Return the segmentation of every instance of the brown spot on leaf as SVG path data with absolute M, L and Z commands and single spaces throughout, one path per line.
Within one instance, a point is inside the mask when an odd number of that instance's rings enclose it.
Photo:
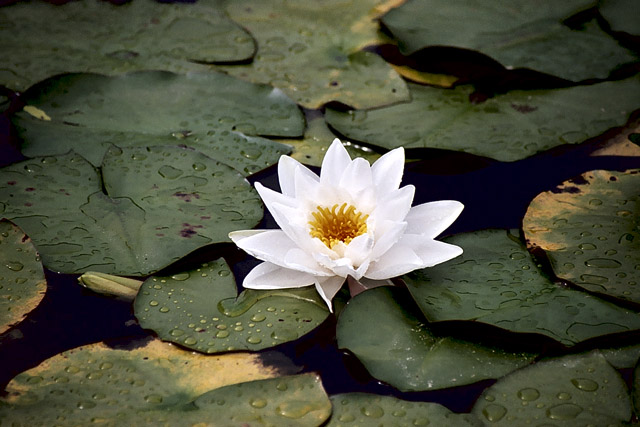
M 530 113 L 537 110 L 539 108 L 525 104 L 518 104 L 512 103 L 511 106 L 514 110 L 524 114 L 529 113 Z
M 35 190 L 35 188 L 31 187 L 29 187 L 25 189 L 25 191 L 30 192 L 36 191 Z
M 189 203 L 194 199 L 200 199 L 200 195 L 197 193 L 191 193 L 177 192 L 172 195 L 178 198 L 183 200 L 185 202 Z
M 8 181 L 7 184 L 10 185 L 16 185 L 17 182 L 15 181 Z
M 192 225 L 188 223 L 183 223 L 183 227 L 181 231 L 180 232 L 181 237 L 189 238 L 196 234 L 198 234 L 197 233 L 196 229 L 203 228 L 203 226 L 201 225 Z

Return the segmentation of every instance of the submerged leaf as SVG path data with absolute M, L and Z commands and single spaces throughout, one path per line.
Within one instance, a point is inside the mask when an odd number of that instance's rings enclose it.
M 3 219 L 0 223 L 0 286 L 0 334 L 20 321 L 41 302 L 46 290 L 46 282 L 39 256 L 29 238 L 17 226 Z
M 624 381 L 599 353 L 593 352 L 586 355 L 569 356 L 540 362 L 515 372 L 501 379 L 494 385 L 488 388 L 478 400 L 472 412 L 487 424 L 499 426 L 528 425 L 539 425 L 545 421 L 553 425 L 557 423 L 567 426 L 600 425 L 619 425 L 628 421 L 631 417 L 631 403 Z
M 143 328 L 151 329 L 161 338 L 204 353 L 216 353 L 235 350 L 259 350 L 297 339 L 322 323 L 328 315 L 325 305 L 313 287 L 272 291 L 245 290 L 238 297 L 235 280 L 227 264 L 221 259 L 206 264 L 195 270 L 181 273 L 168 277 L 153 277 L 144 282 L 134 304 L 135 314 Z
M 575 179 L 567 181 L 554 190 L 539 194 L 530 204 L 523 222 L 523 229 L 529 244 L 545 251 L 557 276 L 592 291 L 640 303 L 640 196 L 637 191 L 640 186 L 640 169 L 620 172 L 598 170 L 587 172 Z
M 402 289 L 385 286 L 369 290 L 353 298 L 339 316 L 337 327 L 338 346 L 353 352 L 373 376 L 403 391 L 439 389 L 473 383 L 488 378 L 497 378 L 527 364 L 533 359 L 533 355 L 513 353 L 450 337 L 436 336 L 416 313 L 412 312 L 413 301 Z
M 218 73 L 180 75 L 156 71 L 146 71 L 112 77 L 90 74 L 73 74 L 54 77 L 29 89 L 23 96 L 28 108 L 36 109 L 51 119 L 45 121 L 31 113 L 21 112 L 11 117 L 23 141 L 22 152 L 29 157 L 60 154 L 73 150 L 99 167 L 106 150 L 112 145 L 121 146 L 179 145 L 192 147 L 248 175 L 276 163 L 280 156 L 290 151 L 289 147 L 264 138 L 246 135 L 301 136 L 304 130 L 304 117 L 298 107 L 280 91 L 264 85 L 252 84 Z
M 3 215 L 17 223 L 30 235 L 43 258 L 44 265 L 53 270 L 68 273 L 76 273 L 90 270 L 119 275 L 143 276 L 160 269 L 200 247 L 213 243 L 227 241 L 229 231 L 255 226 L 262 217 L 262 205 L 256 192 L 237 171 L 196 151 L 174 147 L 150 147 L 146 148 L 110 149 L 101 166 L 101 176 L 84 158 L 72 153 L 63 156 L 36 158 L 0 169 L 0 200 L 6 200 Z
M 382 22 L 398 40 L 400 48 L 408 55 L 423 48 L 435 46 L 449 46 L 455 48 L 480 51 L 509 68 L 527 68 L 553 75 L 569 80 L 578 81 L 594 78 L 606 78 L 612 70 L 621 64 L 633 62 L 638 58 L 593 24 L 585 30 L 571 30 L 560 22 L 566 18 L 593 5 L 592 0 L 575 0 L 559 2 L 551 0 L 541 1 L 518 1 L 516 5 L 506 0 L 473 1 L 464 3 L 452 3 L 445 0 L 412 0 L 391 11 L 382 18 Z
M 600 13 L 610 25 L 612 31 L 619 32 L 625 32 L 631 35 L 640 36 L 640 21 L 637 16 L 638 10 L 638 4 L 636 0 L 599 0 L 598 8 Z
M 7 385 L 7 395 L 0 399 L 0 419 L 10 424 L 14 423 L 33 426 L 50 426 L 59 423 L 70 425 L 90 425 L 96 422 L 107 423 L 111 425 L 140 425 L 149 414 L 161 413 L 167 416 L 174 412 L 181 416 L 190 415 L 184 412 L 185 406 L 212 389 L 243 382 L 275 377 L 277 373 L 274 369 L 264 366 L 258 355 L 238 353 L 221 356 L 204 356 L 181 350 L 169 344 L 154 340 L 132 350 L 113 349 L 101 343 L 89 345 L 64 352 L 17 376 Z M 222 407 L 203 409 L 199 416 L 219 416 Z
M 333 412 L 327 427 L 350 426 L 363 426 L 375 424 L 382 426 L 420 426 L 424 425 L 441 426 L 458 426 L 462 427 L 483 426 L 482 422 L 471 414 L 456 414 L 439 404 L 428 402 L 410 402 L 393 397 L 362 393 L 345 393 L 332 396 Z
M 249 34 L 226 16 L 217 2 L 200 2 L 196 4 L 165 4 L 149 0 L 141 0 L 117 6 L 97 0 L 70 2 L 63 5 L 55 5 L 42 2 L 18 3 L 0 8 L 0 49 L 3 53 L 3 68 L 0 72 L 0 83 L 15 90 L 23 90 L 33 84 L 50 76 L 67 72 L 93 72 L 112 74 L 135 70 L 158 69 L 179 72 L 207 70 L 207 66 L 190 61 L 207 63 L 249 60 L 255 52 L 254 42 Z
M 463 255 L 447 263 L 430 268 L 419 270 L 403 277 L 414 298 L 429 321 L 470 320 L 489 324 L 515 332 L 544 334 L 569 346 L 593 337 L 636 329 L 640 329 L 640 315 L 616 306 L 585 293 L 556 285 L 543 275 L 519 239 L 503 230 L 485 230 L 457 235 L 444 240 L 464 248 Z
M 454 150 L 504 161 L 516 161 L 545 150 L 565 144 L 576 144 L 598 135 L 615 126 L 623 125 L 634 109 L 638 108 L 638 98 L 640 94 L 638 76 L 626 80 L 553 90 L 515 91 L 494 97 L 481 104 L 474 104 L 468 99 L 472 88 L 463 86 L 451 90 L 421 86 L 410 84 L 412 102 L 371 110 L 354 110 L 345 112 L 327 109 L 325 119 L 329 125 L 350 139 L 390 149 L 402 146 L 406 148 L 430 148 Z
M 389 64 L 375 54 L 359 50 L 378 41 L 376 18 L 398 0 L 334 0 L 319 2 L 292 2 L 284 0 L 263 0 L 257 3 L 250 0 L 236 0 L 228 4 L 227 11 L 232 18 L 249 30 L 258 43 L 258 51 L 252 64 L 217 67 L 232 75 L 255 82 L 268 83 L 281 89 L 299 104 L 307 108 L 318 108 L 331 101 L 336 101 L 358 108 L 368 108 L 406 100 L 409 96 L 405 83 Z

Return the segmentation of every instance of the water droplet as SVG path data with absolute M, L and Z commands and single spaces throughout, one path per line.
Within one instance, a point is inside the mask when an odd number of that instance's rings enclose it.
M 197 343 L 197 339 L 193 337 L 189 337 L 185 339 L 184 342 L 187 345 L 193 345 Z
M 301 418 L 315 408 L 311 404 L 301 401 L 291 401 L 283 403 L 276 408 L 277 413 L 287 418 L 293 419 L 297 419 Z
M 153 404 L 157 404 L 162 403 L 163 399 L 161 395 L 155 394 L 151 394 L 144 397 L 145 402 Z
M 249 336 L 246 341 L 251 344 L 257 344 L 261 343 L 262 339 L 256 336 Z
M 560 140 L 564 143 L 570 144 L 574 144 L 583 141 L 589 137 L 586 133 L 579 131 L 570 131 L 572 132 L 567 132 L 563 134 L 560 136 Z
M 154 300 L 153 300 L 149 302 L 149 305 L 153 307 L 158 306 L 159 304 L 159 302 Z
M 65 368 L 65 372 L 73 374 L 76 373 L 80 371 L 80 369 L 74 366 L 69 366 Z
M 517 393 L 519 398 L 524 401 L 533 401 L 539 398 L 540 394 L 538 390 L 534 388 L 526 388 L 521 390 Z
M 276 308 L 274 307 L 268 307 L 266 310 L 269 312 L 275 312 L 276 310 Z
M 35 384 L 39 383 L 44 379 L 40 376 L 34 376 L 27 379 L 27 383 L 31 384 Z
M 286 330 L 281 330 L 275 331 L 271 333 L 271 338 L 276 339 L 274 340 L 289 341 L 298 338 L 298 334 L 294 331 L 284 329 Z
M 99 368 L 102 370 L 107 370 L 112 368 L 113 366 L 113 364 L 109 362 L 104 362 L 100 364 Z
M 559 392 L 556 397 L 560 400 L 567 400 L 571 399 L 572 395 L 566 392 Z
M 621 266 L 621 263 L 617 261 L 612 259 L 602 258 L 593 258 L 585 261 L 585 265 L 589 267 L 602 268 L 617 268 Z
M 92 398 L 95 400 L 100 400 L 106 398 L 106 395 L 102 393 L 96 393 L 92 395 Z
M 101 372 L 97 371 L 95 372 L 91 372 L 86 375 L 86 378 L 92 380 L 94 380 L 102 378 L 103 374 Z
M 571 380 L 572 384 L 577 388 L 584 391 L 592 392 L 597 390 L 599 386 L 598 387 L 598 383 L 590 379 L 586 378 L 577 378 Z
M 96 403 L 89 401 L 83 401 L 77 403 L 77 408 L 82 410 L 85 409 L 89 409 L 93 408 L 97 406 Z
M 588 274 L 584 274 L 580 276 L 580 280 L 585 283 L 589 283 L 593 284 L 600 285 L 604 284 L 608 282 L 608 278 L 603 276 L 593 275 Z
M 164 313 L 168 312 L 171 310 L 168 307 L 164 306 L 159 309 L 159 312 Z
M 190 276 L 191 275 L 187 272 L 182 272 L 184 273 L 179 273 L 172 276 L 170 277 L 174 280 L 178 281 L 182 281 L 187 280 Z
M 267 401 L 266 400 L 261 398 L 257 398 L 250 401 L 250 405 L 255 408 L 259 408 L 257 409 L 263 408 L 267 405 Z
M 192 165 L 192 168 L 196 171 L 203 171 L 207 169 L 206 165 L 197 162 Z
M 217 272 L 220 277 L 225 277 L 230 275 L 230 271 L 228 270 L 221 270 Z
M 396 410 L 392 412 L 392 415 L 396 417 L 404 417 L 406 415 L 406 411 L 402 410 Z
M 288 390 L 288 387 L 286 383 L 285 382 L 281 382 L 277 384 L 276 388 L 280 391 L 284 391 Z
M 384 411 L 381 406 L 375 405 L 371 405 L 361 408 L 361 413 L 366 416 L 372 418 L 380 418 L 384 415 Z
M 602 205 L 603 202 L 601 200 L 597 199 L 591 199 L 589 202 L 590 206 L 591 205 L 597 206 Z
M 518 252 L 513 252 L 515 253 L 510 254 L 510 258 L 514 260 L 518 260 L 526 258 L 524 257 L 526 256 L 522 253 Z
M 571 403 L 567 403 L 558 405 L 552 407 L 547 410 L 546 414 L 550 419 L 559 420 L 565 420 L 574 419 L 581 413 L 583 409 L 579 406 Z
M 173 167 L 169 165 L 164 165 L 158 169 L 158 173 L 164 178 L 171 179 L 175 179 L 181 176 L 182 175 L 182 171 Z
M 229 332 L 224 330 L 221 330 L 217 332 L 215 336 L 218 338 L 225 338 L 229 336 Z
M 339 421 L 347 423 L 355 420 L 355 418 L 352 414 L 346 413 L 348 414 L 343 414 L 339 417 Z
M 483 414 L 488 421 L 492 422 L 496 422 L 503 418 L 507 412 L 507 410 L 504 406 L 497 404 L 488 404 L 482 411 Z
M 266 317 L 263 314 L 259 313 L 255 313 L 251 318 L 251 320 L 255 322 L 259 322 L 264 321 Z
M 24 265 L 22 263 L 18 262 L 11 262 L 11 261 L 6 263 L 6 267 L 11 270 L 14 271 L 21 271 L 24 267 Z
M 179 329 L 174 329 L 170 331 L 170 335 L 174 337 L 178 337 L 183 335 L 184 333 L 185 332 Z
M 579 248 L 582 250 L 593 250 L 597 249 L 596 246 L 590 243 L 583 243 L 579 245 Z
M 419 417 L 421 418 L 418 418 L 414 419 L 413 424 L 415 426 L 424 426 L 429 424 L 429 419 Z

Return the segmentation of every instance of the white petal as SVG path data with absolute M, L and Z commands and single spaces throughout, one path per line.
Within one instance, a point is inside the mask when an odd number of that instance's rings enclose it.
M 430 267 L 449 260 L 463 253 L 460 247 L 442 242 L 429 239 L 419 235 L 409 235 L 405 234 L 401 240 L 384 254 L 384 256 L 377 261 L 372 263 L 366 273 L 366 277 L 377 280 L 386 279 L 398 276 L 420 268 Z
M 369 164 L 364 158 L 355 158 L 342 172 L 338 186 L 349 194 L 354 202 L 355 201 L 357 209 L 362 212 L 371 212 L 375 206 L 375 194 L 372 177 L 371 169 Z
M 378 159 L 372 166 L 373 181 L 376 188 L 376 191 L 379 196 L 398 189 L 400 184 L 404 169 L 404 159 L 405 161 L 404 149 L 401 147 L 387 153 Z
M 327 305 L 332 313 L 333 311 L 331 302 L 333 298 L 342 286 L 346 278 L 342 277 L 334 276 L 320 281 L 316 281 L 316 289 Z
M 307 286 L 315 283 L 316 279 L 314 276 L 301 272 L 280 267 L 267 262 L 263 262 L 252 269 L 243 281 L 243 287 L 250 289 L 266 290 L 288 288 L 297 288 Z
M 410 212 L 415 192 L 415 187 L 412 185 L 408 185 L 397 190 L 387 194 L 384 198 L 378 199 L 376 208 L 372 215 L 376 221 L 381 221 L 390 220 L 396 222 L 404 221 L 409 212 Z
M 312 179 L 319 181 L 318 176 L 299 162 L 291 157 L 282 155 L 278 163 L 278 174 L 281 191 L 285 196 L 295 197 L 296 191 L 295 175 L 299 173 L 303 174 Z
M 295 197 L 301 201 L 305 200 L 313 202 L 307 207 L 317 206 L 318 200 L 318 193 L 320 188 L 319 179 L 316 175 L 306 169 L 299 168 L 295 172 L 294 178 L 295 182 Z M 305 169 L 313 175 L 309 175 L 304 169 Z
M 464 208 L 463 204 L 457 201 L 449 200 L 444 200 L 421 204 L 414 207 L 410 210 L 406 217 L 408 225 L 406 233 L 411 234 L 420 234 L 433 239 L 450 226 L 460 214 Z
M 299 270 L 314 275 L 327 275 L 331 274 L 327 270 L 322 268 L 310 255 L 302 250 L 281 230 L 245 230 L 247 231 L 235 232 L 230 236 L 236 245 L 254 257 L 285 268 Z
M 370 254 L 370 260 L 375 261 L 381 257 L 394 245 L 399 241 L 405 232 L 407 224 L 406 222 L 397 222 L 388 220 L 376 224 L 376 233 L 377 237 L 373 248 Z
M 320 180 L 323 185 L 328 185 L 337 186 L 340 178 L 343 172 L 351 162 L 351 159 L 347 151 L 338 138 L 336 138 L 328 149 L 323 160 L 321 168 Z
M 368 259 L 369 259 L 374 245 L 374 241 L 369 234 L 363 234 L 353 239 L 346 247 L 344 252 L 344 256 L 352 261 L 352 265 L 359 266 Z

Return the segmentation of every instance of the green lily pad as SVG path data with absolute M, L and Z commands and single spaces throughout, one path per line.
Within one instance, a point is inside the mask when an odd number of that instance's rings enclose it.
M 146 425 L 158 425 L 164 423 L 168 425 L 216 425 L 239 426 L 306 426 L 313 427 L 322 425 L 331 415 L 331 403 L 323 387 L 319 376 L 312 374 L 301 375 L 261 380 L 232 385 L 213 390 L 199 397 L 191 403 L 173 411 L 154 411 L 143 418 Z
M 2 272 L 0 276 L 0 333 L 4 332 L 12 326 L 22 320 L 24 316 L 38 306 L 44 296 L 46 289 L 46 282 L 39 256 L 29 238 L 17 226 L 3 219 L 0 223 L 0 268 Z
M 264 0 L 257 3 L 250 0 L 237 0 L 228 3 L 227 10 L 231 18 L 248 29 L 257 42 L 259 50 L 251 64 L 217 67 L 232 75 L 255 82 L 268 83 L 281 89 L 299 104 L 307 108 L 316 109 L 331 101 L 337 101 L 358 108 L 368 108 L 410 99 L 403 79 L 380 57 L 370 52 L 360 51 L 365 46 L 375 44 L 378 39 L 376 18 L 395 2 L 387 0 L 335 0 L 319 2 L 290 2 L 286 0 Z
M 523 229 L 529 244 L 545 251 L 557 276 L 592 291 L 640 303 L 640 230 L 638 226 L 640 215 L 640 198 L 638 194 L 640 183 L 640 170 L 618 172 L 598 170 L 587 172 L 576 179 L 565 182 L 557 189 L 539 194 L 530 204 L 523 222 Z
M 640 359 L 640 344 L 635 344 L 614 348 L 604 348 L 598 349 L 601 353 L 611 365 L 618 369 L 633 368 Z
M 291 157 L 305 164 L 320 167 L 324 158 L 326 151 L 337 136 L 329 130 L 323 117 L 317 117 L 309 120 L 303 139 L 284 139 L 280 142 L 293 146 L 293 150 Z M 344 140 L 343 144 L 349 153 L 351 158 L 359 157 L 363 157 L 371 164 L 381 156 L 369 148 L 356 145 Z
M 484 379 L 500 377 L 529 363 L 534 358 L 531 354 L 513 353 L 450 337 L 437 337 L 418 313 L 414 313 L 415 304 L 403 289 L 390 287 L 379 287 L 362 293 L 351 300 L 338 318 L 337 337 L 339 347 L 347 349 L 357 356 L 372 376 L 404 391 L 439 389 L 473 383 Z
M 464 253 L 456 259 L 428 269 L 418 270 L 403 277 L 412 295 L 429 321 L 470 320 L 489 324 L 515 332 L 539 333 L 548 336 L 566 345 L 572 345 L 589 338 L 636 329 L 640 329 L 640 315 L 585 293 L 556 285 L 544 276 L 517 237 L 502 230 L 486 230 L 458 235 L 444 240 L 464 248 Z
M 383 396 L 364 393 L 345 393 L 332 396 L 333 413 L 326 427 L 375 425 L 386 426 L 419 426 L 423 425 L 444 426 L 483 426 L 482 422 L 471 414 L 457 414 L 436 403 L 426 402 L 410 402 L 390 396 Z
M 234 277 L 222 258 L 193 271 L 185 272 L 168 277 L 152 277 L 144 282 L 134 302 L 134 312 L 142 327 L 153 330 L 162 340 L 171 341 L 203 353 L 216 353 L 235 350 L 259 350 L 294 340 L 309 332 L 325 320 L 329 313 L 325 305 L 313 287 L 272 291 L 245 290 L 238 296 Z
M 137 1 L 118 6 L 95 0 L 83 2 L 70 2 L 63 5 L 53 5 L 40 2 L 18 3 L 0 9 L 0 49 L 3 53 L 3 65 L 0 74 L 0 83 L 15 90 L 22 90 L 50 76 L 67 72 L 93 72 L 109 74 L 148 69 L 158 69 L 177 72 L 206 71 L 208 67 L 198 63 L 232 62 L 250 59 L 255 51 L 254 41 L 246 31 L 227 17 L 217 2 L 200 2 L 196 4 L 163 4 L 149 0 Z
M 612 30 L 616 32 L 625 32 L 631 35 L 640 35 L 640 21 L 637 16 L 638 9 L 637 11 L 638 3 L 634 0 L 600 0 L 598 6 L 599 12 L 609 24 Z
M 502 426 L 525 425 L 540 425 L 546 422 L 549 425 L 577 426 L 592 425 L 618 425 L 628 422 L 631 417 L 631 402 L 624 381 L 599 353 L 593 352 L 587 355 L 569 356 L 540 362 L 508 375 L 486 390 L 471 411 L 488 425 Z
M 481 104 L 472 104 L 468 98 L 472 89 L 466 85 L 450 90 L 409 84 L 412 97 L 412 102 L 371 110 L 354 110 L 345 112 L 327 109 L 325 118 L 329 125 L 348 138 L 389 149 L 401 146 L 408 148 L 434 148 L 461 151 L 502 161 L 516 161 L 541 151 L 565 144 L 576 144 L 603 133 L 611 127 L 623 125 L 633 110 L 639 107 L 640 79 L 635 77 L 626 80 L 554 90 L 524 91 L 515 91 L 492 98 Z
M 263 213 L 259 196 L 247 181 L 234 169 L 190 149 L 157 146 L 144 148 L 112 148 L 106 155 L 99 172 L 79 155 L 72 153 L 63 156 L 36 158 L 0 169 L 0 206 L 2 214 L 13 221 L 29 234 L 48 268 L 59 272 L 77 273 L 89 270 L 118 275 L 143 276 L 160 269 L 198 248 L 212 243 L 228 241 L 228 233 L 233 230 L 251 228 L 259 222 Z
M 98 167 L 108 146 L 184 145 L 192 147 L 237 169 L 247 175 L 276 163 L 281 155 L 290 152 L 290 147 L 264 138 L 245 136 L 250 135 L 270 135 L 284 137 L 296 137 L 303 134 L 305 124 L 303 115 L 297 106 L 280 91 L 264 85 L 252 84 L 218 73 L 180 75 L 156 71 L 145 71 L 114 77 L 90 74 L 73 74 L 54 77 L 29 89 L 24 95 L 27 105 L 23 111 L 11 117 L 23 142 L 22 153 L 29 157 L 62 154 L 74 149 Z
M 503 0 L 483 1 L 473 1 L 469 3 L 451 3 L 444 0 L 412 0 L 391 11 L 382 18 L 382 22 L 398 40 L 401 50 L 408 55 L 422 48 L 434 46 L 445 46 L 478 51 L 491 57 L 509 68 L 527 68 L 575 81 L 593 78 L 606 78 L 613 69 L 622 64 L 637 61 L 634 55 L 593 24 L 580 31 L 572 30 L 561 24 L 562 20 L 579 11 L 590 8 L 594 2 L 590 0 L 577 0 L 561 2 L 548 1 L 518 1 L 517 5 Z
M 0 419 L 10 424 L 49 426 L 61 423 L 65 425 L 89 425 L 100 422 L 110 425 L 142 425 L 145 418 L 151 414 L 169 414 L 176 412 L 183 417 L 221 416 L 221 412 L 227 413 L 226 407 L 206 408 L 187 413 L 184 409 L 200 396 L 205 396 L 211 390 L 239 383 L 276 377 L 278 371 L 263 365 L 259 355 L 238 353 L 221 356 L 204 356 L 181 350 L 158 340 L 152 340 L 132 350 L 113 349 L 101 343 L 88 345 L 64 352 L 44 361 L 38 366 L 16 376 L 7 386 L 7 394 L 0 399 Z

